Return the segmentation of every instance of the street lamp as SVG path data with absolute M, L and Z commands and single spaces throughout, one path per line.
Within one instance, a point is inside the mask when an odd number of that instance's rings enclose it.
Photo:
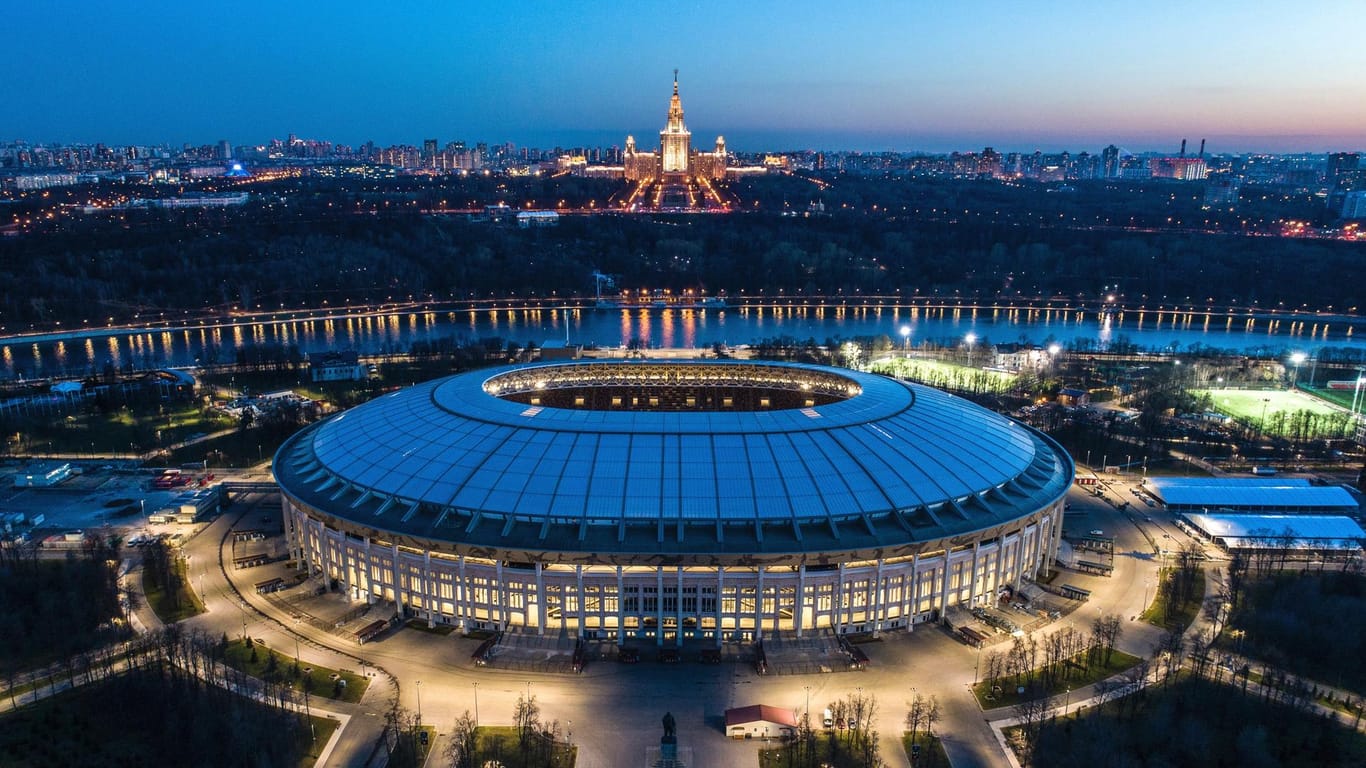
M 1290 359 L 1294 366 L 1294 373 L 1291 384 L 1291 389 L 1295 389 L 1297 382 L 1299 366 L 1307 359 L 1306 353 L 1297 351 L 1291 354 Z
M 910 325 L 902 325 L 900 328 L 900 333 L 903 339 L 903 349 L 907 354 L 909 350 L 909 339 L 912 331 Z
M 421 704 L 421 699 L 420 694 L 422 681 L 417 679 L 416 684 L 417 706 L 417 721 L 420 725 L 422 721 Z
M 475 727 L 479 728 L 479 717 L 478 694 L 479 681 L 473 681 L 473 692 L 475 716 Z

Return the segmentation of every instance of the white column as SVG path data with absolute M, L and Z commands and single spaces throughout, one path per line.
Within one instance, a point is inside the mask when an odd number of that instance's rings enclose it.
M 319 560 L 325 583 L 330 592 L 333 566 L 331 553 L 328 548 L 328 544 L 322 524 L 317 521 L 310 521 L 309 526 L 314 529 L 312 534 L 317 544 Z
M 883 612 L 885 601 L 885 589 L 883 581 L 884 558 L 879 558 L 876 565 L 873 601 L 873 627 L 874 637 L 880 633 L 884 617 Z
M 763 630 L 764 604 L 764 575 L 765 571 L 763 565 L 759 565 L 754 611 L 755 619 L 755 638 L 757 642 L 762 639 Z
M 457 567 L 457 579 L 454 588 L 454 594 L 456 617 L 463 630 L 468 632 L 469 624 L 474 615 L 471 594 L 466 578 L 466 560 L 464 554 L 458 556 Z
M 806 571 L 804 562 L 799 565 L 798 574 L 798 580 L 795 597 L 794 608 L 794 622 L 798 639 L 803 636 L 804 626 L 804 602 Z
M 950 580 L 951 576 L 951 549 L 945 548 L 943 558 L 943 567 L 941 591 L 940 598 L 940 614 L 942 620 L 946 614 Z
M 969 606 L 976 605 L 981 594 L 981 585 L 979 582 L 979 569 L 980 539 L 974 540 L 969 587 Z M 993 604 L 991 600 L 987 600 L 988 606 Z
M 535 569 L 535 582 L 538 616 L 538 635 L 544 636 L 547 620 L 547 596 L 544 583 L 542 563 L 538 561 L 534 563 Z M 561 590 L 561 614 L 562 620 L 564 615 L 563 606 L 563 591 Z
M 617 643 L 619 646 L 624 644 L 625 639 L 624 612 L 624 605 L 623 570 L 621 566 L 616 566 L 616 573 L 617 595 L 617 628 L 618 638 Z
M 833 620 L 832 625 L 837 635 L 843 634 L 843 623 L 844 619 L 843 602 L 845 587 L 845 565 L 842 560 L 837 568 L 838 579 L 832 597 Z
M 919 553 L 915 553 L 912 558 L 910 580 L 910 589 L 904 591 L 904 597 L 909 598 L 909 608 L 903 610 L 903 614 L 906 618 L 908 630 L 912 628 L 914 619 L 919 611 L 919 590 L 920 576 L 919 569 L 920 557 Z
M 396 542 L 391 545 L 392 553 L 391 574 L 395 604 L 395 615 L 402 619 L 405 615 L 405 604 L 410 596 L 402 586 L 402 577 L 399 566 L 399 550 Z
M 583 639 L 586 625 L 586 612 L 585 597 L 583 579 L 583 570 L 582 565 L 576 565 L 576 582 L 578 613 L 578 637 Z
M 427 610 L 428 624 L 429 628 L 435 627 L 435 616 L 440 604 L 440 598 L 439 589 L 433 584 L 431 568 L 431 549 L 424 549 L 424 558 L 423 581 L 419 594 L 422 595 L 424 605 Z
M 376 597 L 376 586 L 373 574 L 374 561 L 372 555 L 372 539 L 367 535 L 364 540 L 363 555 L 365 561 L 363 581 L 366 585 L 366 605 L 373 605 Z M 350 552 L 346 537 L 343 533 L 339 540 L 344 552 Z M 362 581 L 359 571 L 357 581 Z
M 496 609 L 496 618 L 494 618 L 494 610 L 490 610 L 490 617 L 496 621 L 500 629 L 505 628 L 507 623 L 506 616 L 507 595 L 504 588 L 503 569 L 502 559 L 496 559 L 495 564 L 495 583 L 490 590 L 490 594 L 493 604 L 492 608 Z
M 657 580 L 656 589 L 656 641 L 657 647 L 663 647 L 663 612 L 663 599 L 664 595 L 663 590 L 663 577 L 662 566 L 656 566 L 656 573 Z
M 1023 565 L 1025 553 L 1025 539 L 1027 535 L 1028 526 L 1024 525 L 1020 530 L 1017 535 L 1015 543 L 1015 552 L 1012 565 L 1013 583 L 1014 588 L 1018 591 L 1020 588 L 1024 570 Z
M 675 608 L 675 620 L 676 624 L 675 643 L 676 647 L 682 648 L 683 642 L 683 603 L 684 599 L 683 590 L 683 568 L 678 565 L 677 570 L 676 601 Z
M 1002 585 L 1003 574 L 1004 566 L 1003 562 L 1005 546 L 1005 534 L 1001 534 L 997 536 L 995 556 L 995 572 L 992 586 L 994 591 L 999 591 Z
M 715 605 L 715 618 L 716 646 L 719 650 L 723 646 L 724 638 L 723 620 L 724 614 L 723 609 L 724 601 L 723 597 L 724 589 L 724 576 L 725 570 L 724 566 L 718 566 L 717 571 L 717 581 Z

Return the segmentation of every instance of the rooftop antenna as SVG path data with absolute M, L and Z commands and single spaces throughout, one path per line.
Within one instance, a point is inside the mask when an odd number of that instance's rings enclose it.
M 674 96 L 678 95 L 678 71 L 679 71 L 676 67 L 673 71 L 674 75 Z

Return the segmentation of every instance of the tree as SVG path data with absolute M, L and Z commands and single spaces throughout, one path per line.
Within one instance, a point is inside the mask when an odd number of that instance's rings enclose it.
M 514 723 L 517 731 L 519 747 L 524 756 L 529 749 L 533 738 L 540 729 L 539 714 L 540 714 L 535 695 L 519 695 L 514 709 Z
M 1011 709 L 1020 725 L 1020 748 L 1017 752 L 1023 765 L 1032 765 L 1033 754 L 1049 710 L 1048 700 L 1043 691 L 1032 684 L 1026 687 L 1026 691 L 1021 701 Z
M 914 746 L 917 740 L 918 732 L 921 726 L 925 722 L 926 706 L 927 702 L 922 694 L 916 693 L 912 700 L 905 718 L 905 725 L 911 736 L 911 742 Z
M 477 748 L 477 726 L 469 711 L 465 710 L 463 714 L 455 720 L 452 730 L 450 740 L 446 748 L 444 756 L 449 762 L 450 768 L 475 768 L 478 759 Z

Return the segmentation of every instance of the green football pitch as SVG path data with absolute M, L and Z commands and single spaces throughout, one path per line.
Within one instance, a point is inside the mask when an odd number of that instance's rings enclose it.
M 1323 400 L 1297 391 L 1228 389 L 1210 389 L 1201 392 L 1209 394 L 1216 410 L 1241 420 L 1255 422 L 1259 421 L 1264 417 L 1271 418 L 1278 412 L 1289 414 L 1301 411 L 1309 411 L 1316 415 L 1330 415 L 1339 411 Z

